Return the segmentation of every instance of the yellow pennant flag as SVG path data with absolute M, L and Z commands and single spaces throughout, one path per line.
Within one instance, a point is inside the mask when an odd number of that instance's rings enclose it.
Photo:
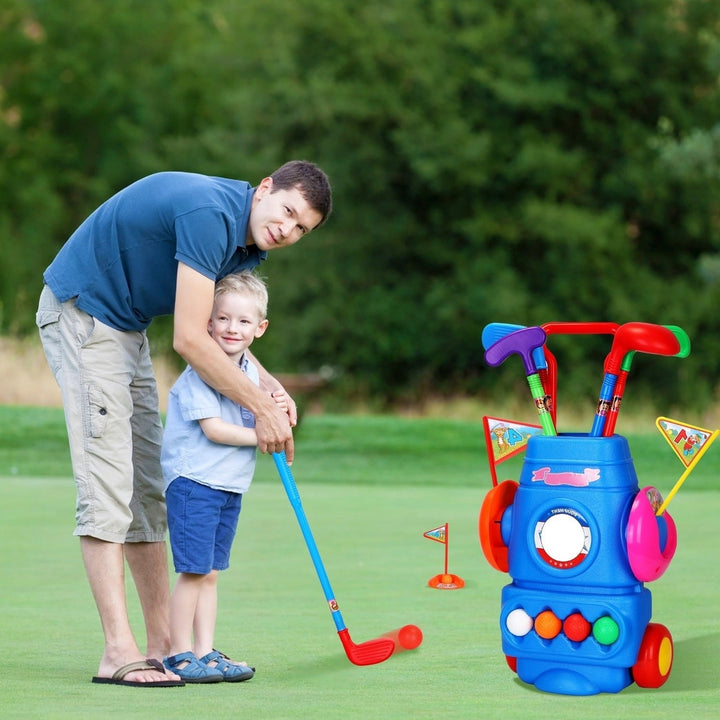
M 661 516 L 694 467 L 710 446 L 720 434 L 720 430 L 709 430 L 663 417 L 657 417 L 656 425 L 673 449 L 686 468 L 656 512 L 656 516 Z
M 683 464 L 688 467 L 698 460 L 701 455 L 704 447 L 713 435 L 713 431 L 662 417 L 658 417 L 655 424 Z

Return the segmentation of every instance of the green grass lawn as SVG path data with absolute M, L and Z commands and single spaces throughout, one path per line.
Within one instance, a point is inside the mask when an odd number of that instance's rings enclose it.
M 481 424 L 446 420 L 411 420 L 386 417 L 307 416 L 297 434 L 297 454 L 293 470 L 315 538 L 353 640 L 359 643 L 410 622 L 421 626 L 425 637 L 421 647 L 374 666 L 354 667 L 345 657 L 298 526 L 270 458 L 259 457 L 257 479 L 244 501 L 230 569 L 221 575 L 217 646 L 257 666 L 257 676 L 248 683 L 147 690 L 90 684 L 100 656 L 102 637 L 72 529 L 74 495 L 60 411 L 0 407 L 0 625 L 6 663 L 0 675 L 0 700 L 3 718 L 255 717 L 272 719 L 339 718 L 589 718 L 716 718 L 720 704 L 720 620 L 716 613 L 720 573 L 715 554 L 720 498 L 717 491 L 720 447 L 710 449 L 669 507 L 680 533 L 678 551 L 665 576 L 648 585 L 653 595 L 653 620 L 669 627 L 675 644 L 675 662 L 668 682 L 657 690 L 644 690 L 632 685 L 618 694 L 578 697 L 543 694 L 520 682 L 504 663 L 498 626 L 501 590 L 510 578 L 488 567 L 477 540 L 477 513 L 490 484 Z M 652 425 L 648 434 L 629 438 L 640 481 L 668 492 L 684 468 Z M 428 579 L 443 571 L 443 545 L 423 539 L 422 533 L 445 522 L 450 526 L 449 569 L 467 582 L 462 590 L 445 591 L 428 588 Z M 140 610 L 130 587 L 130 613 L 140 634 Z M 501 478 L 517 474 L 511 461 L 499 467 Z

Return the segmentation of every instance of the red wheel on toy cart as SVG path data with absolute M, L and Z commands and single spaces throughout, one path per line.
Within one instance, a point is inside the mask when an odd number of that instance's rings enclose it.
M 509 656 L 505 655 L 507 664 L 512 671 L 513 673 L 517 673 L 517 658 L 512 656 Z
M 481 507 L 478 524 L 481 547 L 489 564 L 496 569 L 502 572 L 508 572 L 509 567 L 508 560 L 508 549 L 502 538 L 500 523 L 505 509 L 511 505 L 519 485 L 515 480 L 505 480 L 487 493 Z
M 666 682 L 670 674 L 673 658 L 673 644 L 671 635 L 667 628 L 661 624 L 649 623 L 645 631 L 640 647 L 637 660 L 632 669 L 633 679 L 638 686 L 648 688 L 658 688 Z

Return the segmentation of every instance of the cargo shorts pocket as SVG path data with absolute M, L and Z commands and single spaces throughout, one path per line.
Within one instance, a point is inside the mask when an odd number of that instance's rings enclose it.
M 36 324 L 39 329 L 42 329 L 51 324 L 58 322 L 61 314 L 61 310 L 38 310 L 36 314 Z
M 89 410 L 87 431 L 89 436 L 95 438 L 99 438 L 103 436 L 107 422 L 107 412 L 105 396 L 101 388 L 94 385 L 88 385 L 86 388 L 88 406 Z
M 40 309 L 36 314 L 36 324 L 38 328 L 41 341 L 48 364 L 54 376 L 57 377 L 61 365 L 60 354 L 60 338 L 57 326 L 61 315 L 61 311 L 53 309 Z

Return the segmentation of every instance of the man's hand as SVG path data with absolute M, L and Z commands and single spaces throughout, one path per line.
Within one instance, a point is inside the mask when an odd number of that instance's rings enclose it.
M 267 411 L 255 412 L 256 430 L 259 450 L 263 453 L 285 452 L 287 463 L 292 463 L 294 456 L 294 442 L 288 414 L 279 404 L 275 404 L 274 398 L 269 399 L 272 405 L 268 405 Z

